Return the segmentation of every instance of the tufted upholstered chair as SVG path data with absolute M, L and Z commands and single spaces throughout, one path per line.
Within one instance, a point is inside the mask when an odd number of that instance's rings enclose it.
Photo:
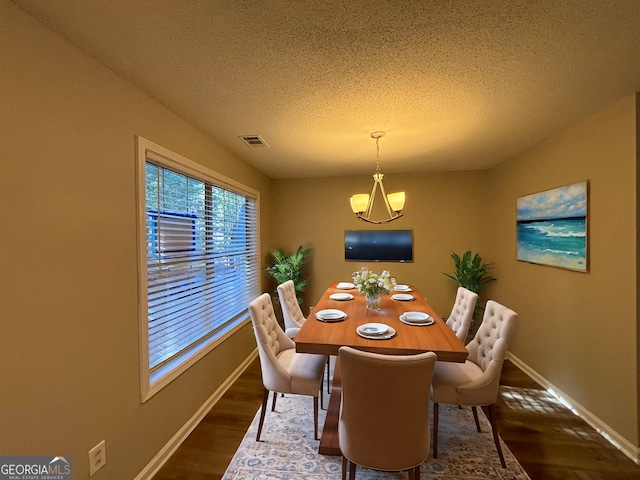
M 277 286 L 277 290 L 280 303 L 282 310 L 285 327 L 285 332 L 288 337 L 293 339 L 300 329 L 306 320 L 303 314 L 298 301 L 295 288 L 295 284 L 291 279 Z M 326 374 L 327 388 L 328 393 L 330 390 L 330 357 L 328 357 Z
M 494 405 L 497 398 L 500 376 L 505 357 L 518 315 L 513 311 L 495 301 L 489 300 L 486 305 L 483 320 L 474 338 L 466 345 L 469 355 L 465 363 L 438 362 L 433 375 L 432 384 L 432 399 L 434 404 L 433 439 L 433 457 L 437 458 L 438 412 L 440 403 L 471 406 L 478 431 L 480 432 L 477 410 L 477 406 L 488 406 L 488 414 L 497 450 L 502 466 L 506 468 L 495 424 Z
M 294 343 L 284 332 L 278 323 L 274 312 L 270 294 L 264 293 L 250 303 L 249 308 L 258 347 L 264 391 L 262 407 L 256 441 L 259 441 L 264 420 L 269 392 L 274 392 L 272 411 L 275 408 L 277 393 L 283 393 L 305 395 L 313 397 L 314 409 L 314 438 L 318 439 L 318 397 L 321 393 L 323 371 L 328 358 L 323 355 L 296 353 Z
M 295 336 L 306 320 L 300 308 L 297 297 L 294 283 L 291 279 L 277 286 L 278 296 L 282 310 L 286 334 L 291 338 L 295 337 Z
M 458 287 L 455 302 L 450 315 L 446 321 L 446 323 L 463 343 L 465 342 L 472 320 L 478 296 L 479 295 L 463 287 Z
M 350 471 L 350 479 L 355 479 L 356 465 L 383 471 L 409 470 L 409 479 L 420 480 L 420 464 L 428 457 L 430 444 L 429 403 L 430 380 L 436 363 L 436 354 L 431 352 L 414 355 L 386 355 L 361 351 L 346 346 L 339 349 L 340 370 L 342 381 L 342 402 L 338 429 L 340 447 L 343 455 L 342 464 L 342 479 L 346 480 L 347 466 Z

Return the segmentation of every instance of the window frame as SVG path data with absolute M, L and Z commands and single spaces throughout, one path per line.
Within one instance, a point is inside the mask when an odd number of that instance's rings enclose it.
M 237 316 L 228 320 L 220 330 L 209 338 L 192 347 L 175 358 L 166 362 L 153 373 L 150 368 L 149 349 L 148 285 L 147 258 L 147 243 L 146 224 L 147 220 L 146 199 L 146 164 L 148 158 L 153 163 L 215 186 L 243 195 L 255 201 L 255 213 L 256 263 L 260 258 L 260 196 L 259 192 L 150 141 L 140 136 L 136 136 L 136 181 L 138 256 L 139 314 L 139 345 L 141 393 L 141 402 L 145 402 L 249 322 L 248 306 Z M 260 283 L 260 267 L 256 264 L 256 289 L 255 296 L 259 295 Z

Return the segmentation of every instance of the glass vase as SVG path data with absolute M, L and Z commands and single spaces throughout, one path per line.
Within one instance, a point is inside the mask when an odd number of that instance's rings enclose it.
M 366 307 L 367 309 L 375 311 L 380 310 L 381 302 L 381 297 L 382 297 L 381 293 L 372 294 L 368 293 L 366 293 Z

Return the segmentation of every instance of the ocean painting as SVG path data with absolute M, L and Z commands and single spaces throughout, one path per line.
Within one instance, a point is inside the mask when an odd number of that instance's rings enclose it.
M 586 181 L 517 198 L 517 260 L 586 272 L 588 264 L 587 249 L 587 201 L 588 185 Z

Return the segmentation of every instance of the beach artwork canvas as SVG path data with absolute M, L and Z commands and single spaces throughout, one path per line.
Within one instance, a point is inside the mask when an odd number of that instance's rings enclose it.
M 587 209 L 588 181 L 569 185 L 517 198 L 517 260 L 586 272 L 588 266 Z

